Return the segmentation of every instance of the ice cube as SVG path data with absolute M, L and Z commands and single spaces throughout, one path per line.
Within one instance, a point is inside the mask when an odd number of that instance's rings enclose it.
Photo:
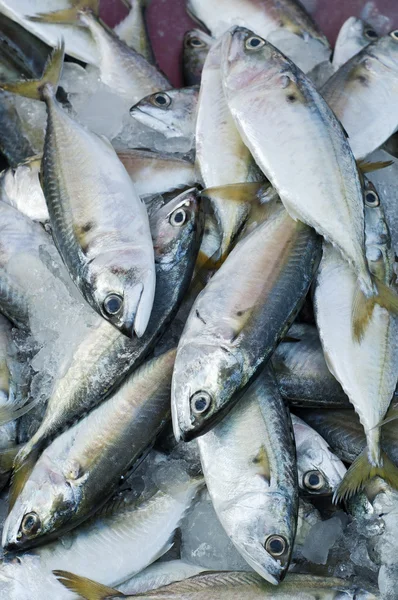
M 313 563 L 326 565 L 330 550 L 341 535 L 343 531 L 343 526 L 342 521 L 337 515 L 327 520 L 318 522 L 311 528 L 311 529 L 307 536 L 301 552 L 304 558 Z
M 219 522 L 208 494 L 205 489 L 200 495 L 181 525 L 181 560 L 214 570 L 251 570 L 247 564 L 235 548 Z

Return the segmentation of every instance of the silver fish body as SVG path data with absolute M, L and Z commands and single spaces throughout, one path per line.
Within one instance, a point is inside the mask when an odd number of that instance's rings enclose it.
M 322 347 L 316 328 L 310 325 L 294 323 L 287 334 L 288 339 L 280 343 L 272 357 L 272 362 L 279 389 L 282 397 L 288 400 L 290 405 L 307 407 L 311 405 L 326 408 L 336 406 L 349 406 L 349 400 L 338 382 L 329 371 L 323 354 Z
M 371 25 L 359 18 L 351 16 L 345 21 L 340 30 L 335 44 L 332 63 L 335 70 L 340 68 L 344 64 L 364 48 L 374 41 L 378 39 L 378 35 Z
M 184 37 L 183 54 L 183 61 L 184 81 L 187 86 L 198 85 L 201 83 L 201 77 L 207 54 L 214 40 L 213 38 L 202 31 L 198 29 L 194 29 L 185 33 Z
M 340 483 L 346 472 L 346 468 L 339 458 L 330 450 L 326 441 L 313 429 L 306 423 L 296 416 L 291 415 L 297 452 L 297 465 L 299 486 L 302 492 L 308 495 L 324 495 L 334 493 Z
M 108 399 L 77 424 L 59 436 L 40 457 L 8 515 L 3 534 L 3 547 L 14 550 L 42 543 L 74 527 L 86 519 L 105 503 L 117 489 L 121 476 L 125 474 L 156 436 L 169 417 L 170 406 L 169 397 L 175 351 L 171 350 L 165 354 L 144 364 Z
M 308 289 L 319 258 L 320 241 L 312 230 L 299 222 L 293 222 L 280 204 L 276 202 L 270 210 L 270 215 L 264 222 L 237 244 L 218 271 L 199 295 L 192 308 L 179 343 L 172 385 L 172 404 L 173 424 L 176 437 L 187 440 L 203 433 L 219 419 L 223 410 L 232 405 L 261 365 L 271 354 L 293 319 Z
M 369 45 L 343 65 L 327 82 L 322 88 L 322 95 L 344 127 L 349 137 L 348 140 L 355 158 L 362 159 L 378 148 L 398 129 L 398 111 L 395 101 L 395 97 L 398 92 L 398 69 L 397 65 L 398 49 L 398 33 L 393 31 L 390 35 L 384 36 Z
M 157 290 L 150 323 L 144 337 L 131 339 L 124 335 L 103 319 L 98 319 L 94 327 L 85 335 L 76 349 L 69 367 L 56 381 L 48 403 L 45 415 L 39 428 L 19 455 L 21 462 L 34 448 L 41 447 L 66 426 L 102 401 L 122 381 L 126 374 L 141 363 L 153 347 L 166 325 L 174 316 L 190 282 L 200 244 L 202 229 L 201 215 L 196 190 L 188 190 L 177 197 L 152 216 L 152 230 L 154 239 L 157 281 Z
M 198 88 L 194 86 L 174 90 L 160 91 L 143 98 L 134 106 L 130 110 L 131 117 L 149 128 L 161 133 L 167 138 L 181 137 L 191 139 L 193 139 L 195 126 L 197 106 Z
M 291 426 L 283 401 L 277 389 L 272 372 L 266 371 L 257 378 L 234 408 L 209 432 L 198 438 L 201 461 L 206 482 L 214 507 L 222 525 L 237 549 L 253 569 L 268 581 L 277 585 L 284 577 L 289 565 L 297 525 L 298 495 L 295 456 Z
M 141 197 L 147 195 L 162 194 L 179 188 L 190 187 L 194 186 L 197 180 L 195 172 L 194 166 L 190 161 L 170 155 L 142 150 L 125 150 L 117 153 L 119 158 L 125 167 L 133 182 L 137 192 Z
M 328 59 L 331 53 L 329 44 L 325 36 L 319 31 L 309 15 L 305 12 L 304 8 L 293 0 L 284 0 L 280 1 L 270 0 L 263 2 L 256 0 L 235 0 L 231 1 L 223 0 L 217 4 L 217 11 L 214 11 L 211 1 L 189 0 L 187 6 L 189 13 L 207 28 L 216 39 L 233 26 L 244 26 L 272 42 L 285 53 L 304 70 L 309 70 L 319 63 Z
M 230 110 L 245 143 L 250 149 L 255 160 L 278 193 L 286 209 L 292 218 L 299 219 L 312 227 L 341 251 L 347 261 L 353 264 L 360 280 L 361 289 L 368 295 L 374 294 L 374 288 L 367 266 L 364 253 L 364 223 L 362 190 L 356 163 L 343 130 L 330 109 L 313 85 L 297 67 L 274 47 L 247 29 L 236 28 L 225 35 L 223 42 L 223 83 Z
M 53 235 L 58 248 L 74 280 L 95 310 L 130 337 L 134 332 L 140 337 L 145 331 L 150 317 L 155 289 L 155 270 L 149 223 L 145 206 L 140 199 L 127 173 L 109 142 L 80 126 L 63 111 L 50 91 L 46 95 L 48 115 L 47 133 L 42 163 L 44 193 L 49 211 Z

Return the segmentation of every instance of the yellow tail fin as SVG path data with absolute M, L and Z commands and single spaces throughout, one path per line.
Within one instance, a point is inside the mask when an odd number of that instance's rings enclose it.
M 393 489 L 398 489 L 398 469 L 385 452 L 381 450 L 381 463 L 378 467 L 371 464 L 368 457 L 367 448 L 365 448 L 363 452 L 357 457 L 348 470 L 338 488 L 334 494 L 333 501 L 336 503 L 342 500 L 348 499 L 362 489 L 367 481 L 377 476 L 382 477 Z
M 372 296 L 366 297 L 360 288 L 358 287 L 353 303 L 352 320 L 353 335 L 355 340 L 361 341 L 371 318 L 375 305 L 377 304 L 393 314 L 398 314 L 398 297 L 397 293 L 379 280 L 375 280 L 375 284 L 377 288 L 377 294 Z
M 79 595 L 86 600 L 103 600 L 115 598 L 126 597 L 126 596 L 117 590 L 103 585 L 89 579 L 61 570 L 54 570 L 53 573 L 66 588 Z
M 46 64 L 44 70 L 41 80 L 35 80 L 19 81 L 1 84 L 0 89 L 9 92 L 29 98 L 39 100 L 43 100 L 43 91 L 45 87 L 50 86 L 55 94 L 61 76 L 64 56 L 64 41 L 62 40 L 58 46 L 54 50 Z
M 372 162 L 358 161 L 358 167 L 364 175 L 365 174 L 369 173 L 386 168 L 392 165 L 394 161 L 390 160 L 392 161 L 380 161 Z
M 79 0 L 71 2 L 72 6 L 69 8 L 47 13 L 40 13 L 26 17 L 33 22 L 38 22 L 58 24 L 62 24 L 79 25 L 80 17 L 80 12 L 90 12 L 97 16 L 99 12 L 99 0 Z

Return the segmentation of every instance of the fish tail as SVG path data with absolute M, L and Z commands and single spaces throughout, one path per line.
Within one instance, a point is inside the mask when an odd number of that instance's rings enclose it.
M 0 89 L 9 92 L 29 98 L 39 100 L 44 100 L 45 98 L 44 90 L 50 87 L 55 95 L 55 93 L 61 76 L 64 56 L 64 41 L 62 40 L 54 50 L 51 55 L 45 66 L 42 78 L 38 80 L 19 81 L 1 84 Z
M 0 406 L 0 427 L 5 424 L 16 419 L 30 411 L 39 401 L 40 397 L 31 401 L 22 405 L 14 403 L 10 401 Z
M 87 600 L 104 600 L 116 597 L 126 597 L 124 594 L 113 588 L 111 588 L 84 577 L 79 576 L 63 570 L 53 570 L 53 573 L 57 578 L 66 588 Z
M 384 308 L 391 314 L 398 314 L 398 294 L 388 286 L 379 280 L 374 279 L 374 290 L 366 294 L 359 285 L 354 298 L 352 316 L 352 326 L 354 339 L 359 342 L 362 338 L 365 332 L 373 313 L 374 308 L 376 304 Z
M 339 486 L 335 492 L 333 498 L 334 503 L 350 498 L 363 488 L 367 481 L 377 476 L 382 477 L 393 489 L 398 489 L 398 469 L 385 452 L 382 450 L 377 464 L 372 464 L 372 460 L 366 447 L 363 452 L 357 457 L 348 470 Z
M 359 168 L 363 174 L 374 172 L 379 170 L 384 169 L 392 165 L 394 161 L 379 161 L 367 162 L 363 160 L 357 162 Z
M 9 474 L 10 478 L 12 472 L 15 458 L 18 453 L 20 446 L 16 445 L 9 448 L 3 449 L 0 453 L 0 480 L 3 481 L 5 476 Z
M 80 14 L 83 12 L 90 12 L 97 16 L 99 12 L 99 0 L 76 0 L 72 2 L 71 1 L 72 7 L 46 13 L 37 13 L 36 15 L 26 16 L 30 21 L 37 22 L 57 24 L 61 24 L 80 25 Z
M 24 487 L 36 463 L 40 451 L 38 445 L 28 449 L 27 451 L 25 445 L 18 453 L 15 458 L 14 462 L 9 495 L 9 512 L 12 509 L 17 499 Z

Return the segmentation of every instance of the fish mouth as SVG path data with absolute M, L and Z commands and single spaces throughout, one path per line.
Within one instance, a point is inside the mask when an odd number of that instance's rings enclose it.
M 142 124 L 154 130 L 156 124 L 156 130 L 161 133 L 164 134 L 172 132 L 178 136 L 177 130 L 167 124 L 159 118 L 137 106 L 133 106 L 130 110 L 130 116 L 135 119 Z

